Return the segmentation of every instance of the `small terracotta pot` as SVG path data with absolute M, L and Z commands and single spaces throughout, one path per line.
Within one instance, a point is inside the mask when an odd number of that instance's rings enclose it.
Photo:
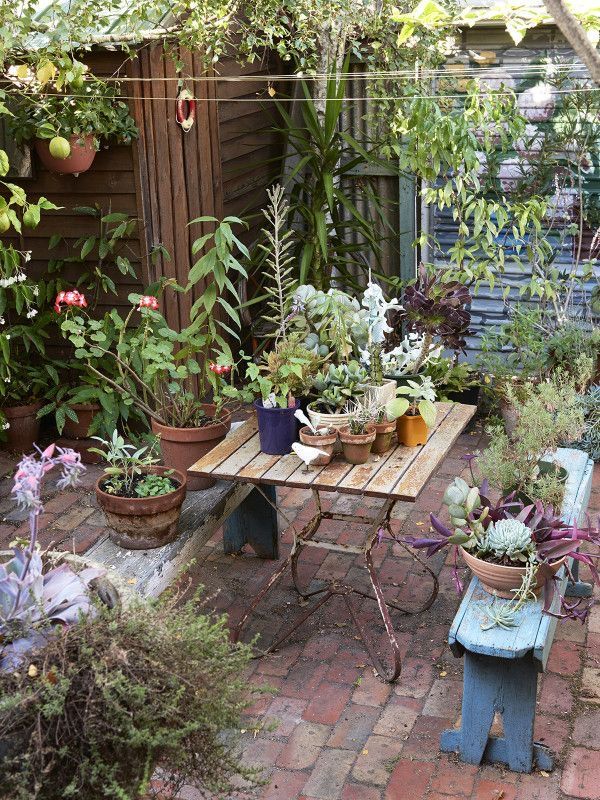
M 367 433 L 363 434 L 351 434 L 349 425 L 339 429 L 339 435 L 345 460 L 349 463 L 357 465 L 367 463 L 371 450 L 371 448 L 376 436 L 375 425 L 371 423 L 367 427 Z
M 35 139 L 35 149 L 43 165 L 49 170 L 61 174 L 71 174 L 76 176 L 86 171 L 91 167 L 97 152 L 94 146 L 93 135 L 89 134 L 83 137 L 83 142 L 76 134 L 68 138 L 71 146 L 71 153 L 67 158 L 63 159 L 56 158 L 51 155 L 49 149 L 49 140 L 43 139 Z
M 155 497 L 141 498 L 119 497 L 106 492 L 100 487 L 106 479 L 105 475 L 101 476 L 96 483 L 96 496 L 99 504 L 103 510 L 111 530 L 109 536 L 116 544 L 127 549 L 148 549 L 160 547 L 177 538 L 181 507 L 186 495 L 186 475 L 179 471 L 160 466 L 149 469 L 150 473 L 162 475 L 172 472 L 169 476 L 180 483 L 177 489 L 167 494 Z
M 383 454 L 390 449 L 393 435 L 396 429 L 396 420 L 375 423 L 376 436 L 371 449 L 371 452 L 375 454 Z
M 479 559 L 472 555 L 462 547 L 460 547 L 461 554 L 466 564 L 479 579 L 483 588 L 488 592 L 503 598 L 514 598 L 514 591 L 521 587 L 523 577 L 526 571 L 525 567 L 516 567 L 496 564 Z M 568 558 L 565 557 L 548 565 L 555 575 Z M 539 594 L 545 582 L 545 578 L 538 574 L 538 580 L 534 591 Z
M 39 436 L 40 428 L 40 421 L 36 416 L 42 406 L 41 402 L 37 401 L 29 404 L 2 408 L 3 412 L 10 427 L 6 430 L 7 439 L 4 447 L 9 450 L 21 454 L 30 453 Z
M 189 468 L 224 439 L 231 427 L 231 415 L 225 411 L 219 421 L 202 427 L 186 428 L 176 428 L 162 425 L 153 419 L 151 423 L 152 431 L 160 437 L 160 447 L 163 461 L 165 466 L 176 469 L 185 474 Z M 216 484 L 216 479 L 190 474 L 187 479 L 187 487 L 191 492 L 209 488 Z M 207 416 L 213 417 L 216 411 L 215 404 L 201 404 Z
M 63 429 L 63 434 L 66 438 L 73 439 L 84 439 L 88 437 L 88 432 L 94 416 L 100 411 L 100 405 L 96 403 L 82 403 L 69 406 L 76 414 L 79 420 L 76 422 L 67 417 Z
M 308 426 L 305 426 L 300 429 L 299 434 L 300 441 L 305 445 L 319 449 L 327 453 L 327 456 L 321 456 L 316 460 L 312 462 L 313 465 L 322 466 L 329 464 L 332 458 L 335 446 L 338 436 L 337 430 L 330 434 L 318 435 L 314 435 Z
M 414 415 L 405 414 L 396 420 L 396 428 L 398 439 L 398 443 L 408 447 L 414 447 L 426 444 L 428 436 L 428 427 L 420 414 Z

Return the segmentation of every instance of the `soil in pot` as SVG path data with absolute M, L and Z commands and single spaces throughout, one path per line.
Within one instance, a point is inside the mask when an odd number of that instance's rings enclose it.
M 300 402 L 296 399 L 294 407 L 285 407 L 265 408 L 261 399 L 254 401 L 254 406 L 257 416 L 261 452 L 272 455 L 285 455 L 291 452 L 293 443 L 297 440 L 298 426 L 294 413 L 300 406 Z
M 94 417 L 100 410 L 100 405 L 95 403 L 82 403 L 72 405 L 71 408 L 78 417 L 78 422 L 66 417 L 62 435 L 69 439 L 84 439 L 88 437 L 88 432 Z
M 175 428 L 163 425 L 153 419 L 151 423 L 152 431 L 160 438 L 160 447 L 164 465 L 186 474 L 189 467 L 198 461 L 224 439 L 231 427 L 231 415 L 225 411 L 218 420 L 213 419 L 216 412 L 215 404 L 201 404 L 206 416 L 206 424 L 200 427 L 188 428 Z M 215 479 L 195 475 L 191 472 L 187 478 L 187 487 L 191 492 L 209 488 L 216 483 Z
M 337 429 L 332 433 L 319 435 L 315 435 L 308 426 L 303 426 L 299 432 L 299 437 L 302 444 L 324 451 L 328 455 L 320 457 L 311 463 L 316 466 L 323 466 L 329 464 L 333 455 L 338 436 Z
M 122 497 L 104 492 L 103 487 L 107 478 L 101 475 L 96 484 L 96 496 L 99 504 L 103 510 L 111 530 L 109 535 L 112 541 L 122 547 L 129 549 L 149 549 L 159 547 L 172 541 L 177 537 L 181 507 L 186 495 L 186 473 L 164 467 L 152 467 L 148 472 L 161 475 L 168 475 L 176 485 L 174 491 L 159 496 L 143 498 L 137 497 Z
M 49 140 L 36 138 L 34 143 L 36 152 L 42 163 L 48 170 L 61 174 L 67 174 L 78 175 L 91 167 L 97 152 L 94 146 L 94 137 L 90 134 L 81 139 L 75 135 L 69 138 L 71 149 L 70 155 L 64 159 L 56 158 L 51 155 L 49 148 Z
M 396 428 L 399 444 L 409 447 L 414 447 L 426 444 L 428 436 L 428 427 L 420 414 L 413 415 L 405 414 L 396 420 Z
M 27 404 L 3 408 L 2 410 L 9 426 L 6 432 L 6 441 L 3 445 L 5 449 L 21 454 L 30 453 L 39 437 L 40 429 L 40 421 L 36 416 L 42 405 L 40 401 Z
M 367 432 L 363 434 L 351 434 L 349 426 L 342 427 L 339 431 L 339 435 L 345 460 L 349 463 L 357 465 L 366 463 L 368 461 L 372 445 L 376 436 L 375 425 L 370 423 L 367 427 Z
M 526 569 L 522 567 L 511 566 L 485 561 L 472 555 L 462 547 L 460 547 L 461 554 L 466 564 L 479 579 L 483 588 L 489 593 L 500 597 L 509 599 L 514 597 L 514 590 L 520 588 Z M 552 573 L 556 574 L 566 561 L 567 556 L 549 565 Z M 540 593 L 545 581 L 543 576 L 539 574 L 535 590 L 536 594 Z
M 371 450 L 372 453 L 377 454 L 383 454 L 390 449 L 392 442 L 393 435 L 396 429 L 396 420 L 379 423 L 374 423 L 376 435 Z

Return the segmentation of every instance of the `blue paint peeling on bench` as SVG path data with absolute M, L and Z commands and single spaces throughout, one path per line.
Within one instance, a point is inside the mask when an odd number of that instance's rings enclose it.
M 548 749 L 532 741 L 536 697 L 537 673 L 545 670 L 558 620 L 542 612 L 543 600 L 527 603 L 517 614 L 516 625 L 508 630 L 496 627 L 485 630 L 480 626 L 486 619 L 491 596 L 481 588 L 478 578 L 473 578 L 451 626 L 448 640 L 455 657 L 465 656 L 465 664 L 461 729 L 442 732 L 441 749 L 445 752 L 458 752 L 464 762 L 476 764 L 486 761 L 498 761 L 508 764 L 514 771 L 531 772 L 534 760 L 541 769 L 552 769 L 552 759 Z M 591 491 L 593 464 L 585 452 L 569 449 L 560 449 L 556 457 L 569 471 L 561 517 L 567 522 L 584 522 Z M 505 737 L 490 737 L 489 732 L 496 712 L 502 713 Z M 589 585 L 578 582 L 568 587 L 575 596 L 586 596 Z M 561 594 L 567 587 L 566 569 L 559 573 Z M 493 603 L 502 604 L 510 601 L 495 597 Z M 560 601 L 557 594 L 553 611 Z

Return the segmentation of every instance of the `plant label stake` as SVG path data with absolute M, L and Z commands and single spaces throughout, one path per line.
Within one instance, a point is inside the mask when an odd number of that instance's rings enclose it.
M 176 122 L 180 125 L 184 132 L 188 132 L 193 126 L 195 121 L 196 103 L 190 91 L 186 89 L 182 89 L 177 98 L 176 117 Z

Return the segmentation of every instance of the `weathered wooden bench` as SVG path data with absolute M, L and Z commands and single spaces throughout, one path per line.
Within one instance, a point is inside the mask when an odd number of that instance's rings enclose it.
M 465 656 L 461 725 L 460 729 L 444 731 L 441 736 L 441 751 L 456 752 L 464 762 L 477 765 L 483 762 L 500 762 L 519 772 L 531 772 L 534 761 L 540 769 L 551 770 L 554 763 L 550 751 L 533 739 L 538 673 L 545 670 L 558 620 L 542 612 L 542 600 L 527 603 L 517 614 L 514 627 L 507 630 L 498 627 L 482 630 L 491 598 L 482 588 L 477 578 L 473 578 L 452 624 L 448 639 L 451 650 L 456 657 Z M 565 522 L 583 522 L 591 493 L 593 463 L 583 451 L 560 449 L 557 458 L 569 471 L 562 517 Z M 591 594 L 591 586 L 578 581 L 568 587 L 564 567 L 560 591 L 577 596 L 585 596 Z M 502 716 L 503 737 L 489 736 L 496 713 Z M 501 604 L 509 601 L 496 598 L 493 602 Z

